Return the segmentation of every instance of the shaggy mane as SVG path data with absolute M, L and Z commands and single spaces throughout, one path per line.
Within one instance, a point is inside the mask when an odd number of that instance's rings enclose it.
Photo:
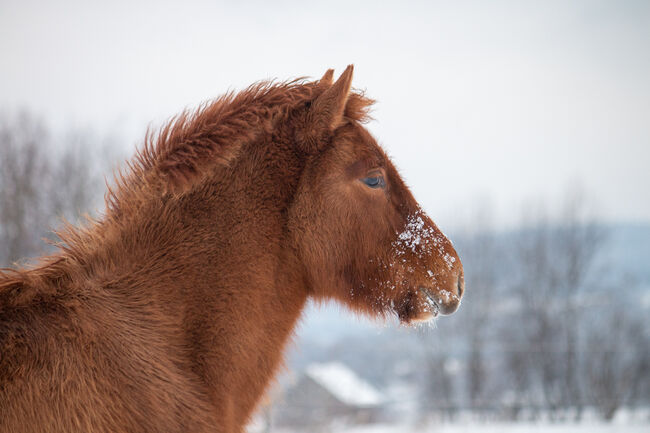
M 117 186 L 108 189 L 106 200 L 108 209 L 117 211 L 126 191 L 141 190 L 146 184 L 149 190 L 181 194 L 202 178 L 214 166 L 226 166 L 236 157 L 242 145 L 254 141 L 265 133 L 271 132 L 277 123 L 286 119 L 293 110 L 309 103 L 325 89 L 316 82 L 308 82 L 301 78 L 285 82 L 261 81 L 238 93 L 229 92 L 216 99 L 202 104 L 194 111 L 185 111 L 171 119 L 156 133 L 147 130 L 143 146 L 132 160 L 127 162 L 126 171 L 119 171 L 115 177 Z M 369 110 L 374 101 L 366 97 L 363 92 L 356 90 L 350 93 L 344 115 L 350 120 L 363 123 L 370 119 Z

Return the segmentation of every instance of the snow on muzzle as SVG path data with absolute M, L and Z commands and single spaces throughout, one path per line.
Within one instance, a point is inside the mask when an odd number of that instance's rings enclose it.
M 408 217 L 404 230 L 398 234 L 397 239 L 393 244 L 397 258 L 412 276 L 419 293 L 434 315 L 440 314 L 447 315 L 456 311 L 460 304 L 465 288 L 463 268 L 460 260 L 451 242 L 421 209 L 417 211 Z

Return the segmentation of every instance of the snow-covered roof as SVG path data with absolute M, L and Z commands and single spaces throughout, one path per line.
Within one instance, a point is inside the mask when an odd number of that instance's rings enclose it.
M 326 389 L 334 396 L 342 402 L 349 405 L 360 406 L 373 406 L 383 403 L 383 397 L 373 386 L 359 378 L 353 371 L 343 364 L 336 362 L 332 363 L 312 364 L 307 367 L 305 374 L 320 385 Z

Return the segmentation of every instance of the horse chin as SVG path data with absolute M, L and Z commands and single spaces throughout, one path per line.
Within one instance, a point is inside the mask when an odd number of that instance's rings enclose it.
M 414 324 L 418 324 L 430 322 L 438 316 L 438 312 L 436 311 L 424 311 L 415 317 L 411 319 L 409 323 Z
M 411 292 L 406 301 L 398 304 L 402 307 L 395 310 L 401 323 L 408 325 L 414 325 L 429 322 L 436 318 L 440 314 L 440 309 L 437 303 L 421 289 L 417 292 Z

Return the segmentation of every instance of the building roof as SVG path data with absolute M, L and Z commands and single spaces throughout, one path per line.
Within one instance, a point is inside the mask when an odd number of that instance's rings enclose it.
M 381 404 L 384 399 L 380 392 L 371 385 L 360 378 L 349 368 L 342 363 L 332 362 L 333 363 L 312 364 L 307 367 L 305 374 L 328 391 L 335 397 L 343 403 L 354 406 L 375 406 Z

